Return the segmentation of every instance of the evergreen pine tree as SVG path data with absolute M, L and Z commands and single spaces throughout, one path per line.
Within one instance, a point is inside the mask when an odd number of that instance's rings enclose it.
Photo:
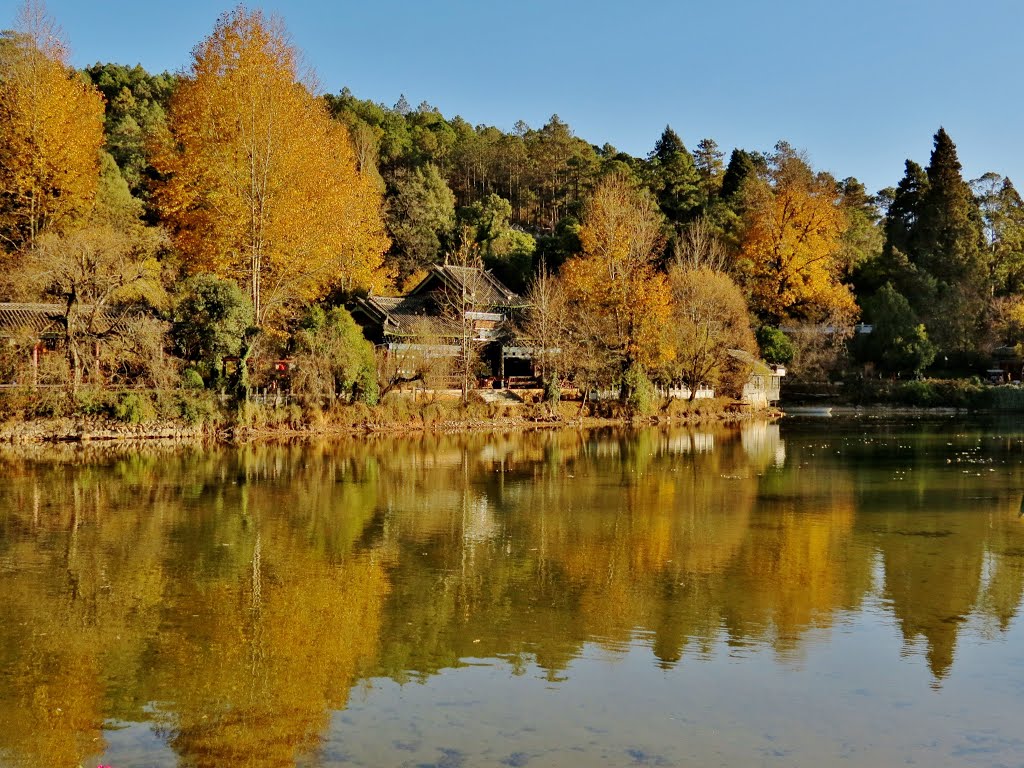
M 693 219 L 700 206 L 705 202 L 701 190 L 701 178 L 692 159 L 680 137 L 667 125 L 649 157 L 652 164 L 652 187 L 655 192 L 662 211 L 672 223 L 683 223 Z
M 942 350 L 972 352 L 977 350 L 989 289 L 989 272 L 983 240 L 980 212 L 969 185 L 962 177 L 956 147 L 944 129 L 940 128 L 934 138 L 934 148 L 926 171 L 928 183 L 921 196 L 919 213 L 912 242 L 913 259 L 918 269 L 929 274 L 935 281 L 935 295 L 922 313 L 930 334 Z
M 724 155 L 719 149 L 717 144 L 713 139 L 705 138 L 700 141 L 693 153 L 694 163 L 701 180 L 702 188 L 705 197 L 709 199 L 718 195 L 723 179 L 724 168 L 723 159 Z
M 739 189 L 743 182 L 750 174 L 766 171 L 766 160 L 762 155 L 737 148 L 732 152 L 722 180 L 721 197 L 727 199 L 731 198 Z
M 670 126 L 666 125 L 665 129 L 655 144 L 654 150 L 649 156 L 650 160 L 665 164 L 672 160 L 676 155 L 687 151 L 680 137 Z
M 888 263 L 893 260 L 894 251 L 898 251 L 913 261 L 917 261 L 917 255 L 914 249 L 914 241 L 923 197 L 928 187 L 928 178 L 923 168 L 917 163 L 908 159 L 905 164 L 905 173 L 894 193 L 886 216 L 885 225 L 886 242 L 883 257 Z

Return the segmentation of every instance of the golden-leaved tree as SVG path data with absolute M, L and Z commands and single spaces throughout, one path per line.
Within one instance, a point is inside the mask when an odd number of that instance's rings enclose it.
M 103 104 L 101 95 L 67 65 L 67 49 L 56 27 L 40 2 L 26 2 L 19 14 L 14 30 L 0 35 L 0 245 L 11 252 L 34 247 L 38 236 L 48 229 L 61 230 L 89 210 L 95 197 L 99 173 L 99 151 L 103 141 Z
M 693 267 L 681 260 L 670 270 L 668 278 L 673 298 L 672 320 L 667 329 L 668 342 L 674 354 L 664 370 L 670 381 L 680 381 L 690 389 L 690 401 L 694 400 L 700 386 L 710 386 L 734 395 L 740 394 L 743 379 L 750 372 L 736 363 L 729 351 L 735 348 L 756 355 L 757 346 L 750 324 L 750 318 L 742 291 L 728 274 L 705 266 Z
M 332 288 L 370 287 L 382 279 L 382 259 L 388 244 L 382 223 L 380 193 L 367 175 L 360 173 L 346 128 L 330 119 L 323 104 L 301 80 L 298 56 L 279 20 L 240 7 L 220 18 L 212 34 L 194 49 L 191 72 L 181 80 L 170 106 L 169 132 L 154 149 L 154 164 L 165 179 L 156 192 L 159 210 L 169 224 L 188 271 L 203 271 L 234 279 L 249 289 L 259 325 L 276 320 L 294 304 L 319 298 Z
M 751 179 L 744 187 L 745 210 L 741 248 L 741 257 L 751 295 L 751 307 L 762 319 L 774 324 L 787 320 L 819 322 L 849 321 L 856 315 L 857 309 L 852 293 L 841 281 L 847 265 L 843 263 L 844 244 L 842 238 L 848 224 L 835 180 L 825 174 L 815 173 L 801 156 L 786 145 L 780 145 L 773 158 L 769 179 Z
M 598 185 L 586 203 L 580 234 L 583 253 L 563 264 L 561 274 L 564 282 L 574 336 L 580 344 L 580 354 L 575 356 L 577 367 L 592 359 L 595 383 L 609 386 L 635 365 L 648 370 L 660 362 L 666 350 L 662 332 L 670 314 L 671 295 L 663 275 L 655 263 L 664 244 L 661 215 L 654 200 L 641 192 L 624 175 L 611 175 Z

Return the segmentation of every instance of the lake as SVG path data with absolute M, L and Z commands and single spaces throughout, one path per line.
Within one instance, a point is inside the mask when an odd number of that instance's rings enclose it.
M 912 423 L 864 418 L 750 423 L 736 429 L 551 431 L 493 436 L 478 434 L 240 447 L 0 446 L 0 767 L 38 767 L 502 766 L 1024 766 L 1024 626 L 1024 425 L 941 420 Z

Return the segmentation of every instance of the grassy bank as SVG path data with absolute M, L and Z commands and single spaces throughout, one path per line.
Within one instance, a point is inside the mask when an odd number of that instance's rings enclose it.
M 96 390 L 81 390 L 74 394 L 61 390 L 0 392 L 0 441 L 65 440 L 172 439 L 238 440 L 264 436 L 288 436 L 429 431 L 497 430 L 544 427 L 672 423 L 678 424 L 731 423 L 752 417 L 733 401 L 725 398 L 689 402 L 673 400 L 653 404 L 646 412 L 615 402 L 582 403 L 567 400 L 555 404 L 530 400 L 490 402 L 474 393 L 466 403 L 454 396 L 419 397 L 391 396 L 378 405 L 334 403 L 326 407 L 318 401 L 278 400 L 231 402 L 208 391 L 183 389 L 169 392 Z

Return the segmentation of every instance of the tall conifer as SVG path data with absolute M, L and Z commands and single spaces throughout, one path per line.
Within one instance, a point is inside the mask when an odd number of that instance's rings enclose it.
M 933 337 L 942 348 L 951 351 L 974 351 L 979 339 L 980 321 L 984 312 L 988 290 L 988 267 L 983 242 L 980 211 L 968 183 L 963 179 L 955 145 L 941 127 L 934 137 L 934 148 L 926 171 L 928 183 L 920 199 L 920 207 L 913 247 L 917 268 L 929 273 L 935 282 L 935 295 L 923 315 Z
M 701 189 L 701 178 L 694 163 L 693 157 L 687 150 L 680 137 L 667 125 L 650 156 L 654 171 L 652 183 L 662 212 L 672 223 L 681 223 L 691 220 L 704 201 Z

